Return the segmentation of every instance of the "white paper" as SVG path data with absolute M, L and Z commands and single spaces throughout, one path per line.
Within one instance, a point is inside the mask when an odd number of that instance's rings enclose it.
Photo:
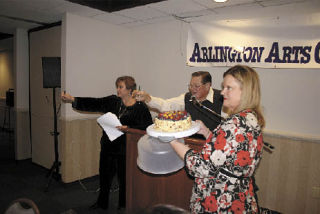
M 108 136 L 111 142 L 117 138 L 123 134 L 125 134 L 124 133 L 116 128 L 116 126 L 122 126 L 121 122 L 119 120 L 115 114 L 109 112 L 101 116 L 97 119 L 97 121 L 101 126 L 103 128 L 105 132 Z

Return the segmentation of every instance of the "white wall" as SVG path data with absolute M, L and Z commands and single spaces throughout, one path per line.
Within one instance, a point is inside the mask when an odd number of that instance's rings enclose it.
M 131 62 L 132 68 L 135 73 L 136 78 L 141 82 L 143 89 L 155 96 L 159 96 L 167 98 L 176 96 L 185 91 L 192 72 L 198 70 L 208 70 L 213 76 L 213 83 L 214 87 L 220 88 L 223 72 L 227 70 L 227 67 L 194 68 L 186 66 L 186 58 L 185 54 L 188 24 L 177 21 L 175 22 L 147 26 L 135 29 L 131 34 L 134 38 Z M 283 134 L 300 137 L 307 137 L 319 139 L 320 125 L 319 127 L 320 118 L 318 111 L 320 104 L 319 86 L 320 84 L 320 69 L 266 69 L 256 68 L 261 78 L 262 90 L 262 101 L 264 108 L 267 122 L 266 131 L 278 134 Z
M 264 69 L 255 69 L 259 71 L 260 77 L 262 84 L 262 100 L 267 121 L 267 129 L 272 132 L 293 135 L 320 138 L 320 125 L 319 127 L 320 117 L 318 113 L 320 107 L 320 97 L 319 93 L 320 77 L 320 69 L 277 69 L 279 70 L 271 69 L 272 70 Z
M 132 39 L 131 62 L 130 60 L 131 67 L 139 84 L 141 84 L 143 90 L 150 92 L 153 96 L 160 96 L 165 98 L 169 98 L 183 93 L 187 90 L 190 78 L 190 74 L 199 69 L 195 68 L 187 67 L 185 57 L 187 25 L 179 21 L 178 21 L 161 24 L 149 25 L 141 28 L 133 29 L 131 33 Z
M 138 85 L 153 95 L 168 98 L 178 95 L 186 91 L 190 78 L 191 73 L 198 70 L 207 70 L 212 74 L 214 87 L 220 88 L 223 73 L 228 68 L 224 67 L 196 68 L 186 66 L 186 45 L 188 24 L 180 21 L 149 25 L 130 29 L 126 29 L 73 15 L 67 13 L 66 20 L 66 61 L 65 70 L 62 74 L 62 83 L 68 92 L 76 96 L 104 96 L 114 92 L 114 82 L 116 77 L 125 74 L 132 74 L 136 79 Z M 301 137 L 301 136 L 319 139 L 319 127 L 320 117 L 318 113 L 320 102 L 318 90 L 320 83 L 320 69 L 257 69 L 260 76 L 262 85 L 262 100 L 265 111 L 267 123 L 266 131 Z M 80 117 L 68 105 L 66 113 L 68 118 Z M 289 22 L 292 19 L 283 19 Z
M 28 34 L 27 30 L 23 29 L 17 29 L 15 35 L 15 61 L 16 69 L 15 67 L 16 73 L 15 79 L 16 81 L 16 89 L 15 94 L 16 92 L 15 101 L 15 107 L 19 109 L 29 109 L 29 80 L 28 82 L 29 76 L 28 70 L 29 68 L 29 57 L 28 48 L 29 50 L 28 41 Z
M 53 27 L 36 31 L 30 32 L 29 37 L 30 53 L 30 105 L 31 125 L 32 147 L 32 161 L 47 168 L 51 167 L 55 158 L 54 143 L 54 136 L 51 134 L 54 130 L 54 111 L 53 104 L 54 100 L 53 93 L 53 88 L 44 88 L 43 83 L 43 78 L 42 57 L 59 57 L 61 52 L 61 27 L 58 26 Z M 60 94 L 60 88 L 54 88 L 57 113 L 59 116 Z M 57 125 L 57 132 L 61 131 L 59 122 Z M 59 134 L 58 136 L 58 141 L 59 143 Z M 58 142 L 58 148 L 60 147 Z
M 15 125 L 15 159 L 17 160 L 26 159 L 31 157 L 31 151 L 29 129 L 29 119 L 28 115 L 29 111 L 29 54 L 28 33 L 26 29 L 16 29 L 14 40 L 14 45 L 15 85 L 15 101 L 14 99 L 15 117 L 16 122 Z
M 120 27 L 108 24 L 88 18 L 86 18 L 71 14 L 66 14 L 63 21 L 62 32 L 62 57 L 61 90 L 65 90 L 74 96 L 81 96 L 100 97 L 112 94 L 116 94 L 115 85 L 116 78 L 122 75 L 133 75 L 132 70 L 128 68 L 129 55 L 128 51 L 130 35 L 128 30 Z M 89 117 L 89 115 L 80 114 L 72 110 L 71 105 L 63 105 L 61 118 L 76 118 Z

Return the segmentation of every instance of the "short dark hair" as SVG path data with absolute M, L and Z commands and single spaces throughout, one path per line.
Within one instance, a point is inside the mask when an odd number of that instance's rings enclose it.
M 209 72 L 205 71 L 198 71 L 193 73 L 192 72 L 192 77 L 197 77 L 201 76 L 202 80 L 202 84 L 210 83 L 211 85 L 212 81 L 212 78 Z
M 126 87 L 126 89 L 131 90 L 131 91 L 136 90 L 136 86 L 135 79 L 133 77 L 129 76 L 120 76 L 122 77 L 118 77 L 115 83 L 116 87 L 118 86 L 119 82 L 124 82 Z

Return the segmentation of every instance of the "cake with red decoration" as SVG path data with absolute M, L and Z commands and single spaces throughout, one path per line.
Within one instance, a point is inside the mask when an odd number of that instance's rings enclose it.
M 167 111 L 165 112 L 159 113 L 154 122 L 154 129 L 157 130 L 165 132 L 178 132 L 186 130 L 191 128 L 191 124 L 192 124 L 191 116 L 185 111 Z

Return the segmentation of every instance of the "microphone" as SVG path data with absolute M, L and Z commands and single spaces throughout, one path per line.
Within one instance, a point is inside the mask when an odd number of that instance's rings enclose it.
M 221 119 L 224 119 L 221 115 L 210 109 L 202 104 L 196 100 L 195 96 L 191 96 L 189 100 L 191 103 L 192 101 L 192 104 L 198 107 L 203 108 L 210 112 Z M 264 141 L 263 140 L 264 147 L 267 149 L 273 150 L 275 147 L 269 143 Z
M 200 106 L 195 97 L 196 96 L 191 96 L 189 101 L 192 102 L 193 105 L 197 105 Z
M 205 106 L 201 103 L 196 100 L 195 96 L 191 96 L 189 101 L 193 103 L 192 104 L 196 106 L 204 109 L 210 112 L 221 119 L 223 119 L 223 117 L 219 114 L 209 108 Z

